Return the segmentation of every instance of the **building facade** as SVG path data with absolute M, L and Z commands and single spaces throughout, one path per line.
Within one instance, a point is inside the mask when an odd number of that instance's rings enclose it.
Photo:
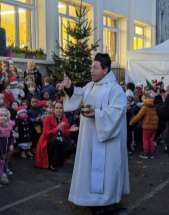
M 168 39 L 169 39 L 169 1 L 167 0 L 157 0 L 157 29 L 156 33 L 157 43 L 161 43 Z
M 125 68 L 126 62 L 127 51 L 130 50 L 150 47 L 154 45 L 156 40 L 156 0 L 110 0 L 84 0 L 84 5 L 87 6 L 89 10 L 88 17 L 90 19 L 95 30 L 91 38 L 91 42 L 99 40 L 99 51 L 108 52 L 111 57 L 113 66 L 118 67 Z M 66 34 L 65 29 L 68 23 L 73 23 L 76 18 L 75 8 L 79 6 L 80 0 L 0 0 L 0 27 L 4 28 L 6 32 L 7 46 L 30 47 L 28 48 L 37 49 L 42 48 L 47 54 L 47 59 L 51 60 L 51 55 L 55 48 L 57 39 L 64 48 L 66 46 L 66 42 L 70 40 L 69 35 Z

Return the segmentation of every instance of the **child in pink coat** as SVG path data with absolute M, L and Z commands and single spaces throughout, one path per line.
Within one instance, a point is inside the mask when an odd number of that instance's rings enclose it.
M 13 145 L 14 141 L 13 137 L 12 132 L 14 126 L 14 122 L 10 120 L 10 115 L 9 111 L 5 108 L 0 108 L 0 184 L 7 184 L 9 183 L 8 176 L 9 171 L 8 166 L 8 155 L 10 151 L 13 151 Z

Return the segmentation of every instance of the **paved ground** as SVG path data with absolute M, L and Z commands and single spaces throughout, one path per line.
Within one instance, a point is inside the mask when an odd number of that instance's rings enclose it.
M 90 211 L 85 208 L 76 207 L 67 201 L 72 171 L 73 162 L 66 165 L 57 172 L 53 172 L 46 170 L 39 170 L 32 167 L 32 161 L 23 161 L 18 158 L 15 158 L 12 163 L 13 168 L 15 172 L 15 175 L 11 177 L 11 183 L 7 186 L 0 187 L 0 214 L 7 215 L 81 215 L 90 215 Z M 169 215 L 169 158 L 164 152 L 159 152 L 154 160 L 142 160 L 138 158 L 138 155 L 134 155 L 129 158 L 131 189 L 131 195 L 125 198 L 122 203 L 122 207 L 127 208 L 128 209 L 120 211 L 116 215 Z

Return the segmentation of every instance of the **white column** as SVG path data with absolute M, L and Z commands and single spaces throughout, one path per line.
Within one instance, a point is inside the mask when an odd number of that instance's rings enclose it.
M 104 6 L 103 4 L 104 0 L 95 0 L 94 3 L 94 28 L 96 29 L 94 33 L 94 39 L 95 41 L 99 40 L 99 44 L 98 51 L 102 52 L 103 50 L 103 16 L 104 12 L 103 10 Z
M 56 45 L 56 40 L 58 40 L 59 36 L 58 37 L 59 33 L 58 16 L 58 10 L 57 12 L 58 4 L 58 0 L 46 0 L 46 45 L 47 59 L 51 59 L 52 57 L 52 53 L 55 49 Z
M 134 1 L 136 0 L 129 0 L 128 9 L 128 17 L 127 24 L 128 34 L 127 32 L 128 39 L 127 37 L 128 45 L 127 50 L 130 51 L 128 50 L 133 50 L 133 45 L 134 29 L 134 19 L 135 3 Z

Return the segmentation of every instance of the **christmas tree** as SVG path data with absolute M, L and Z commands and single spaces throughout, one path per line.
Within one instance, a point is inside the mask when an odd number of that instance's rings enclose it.
M 92 61 L 92 52 L 96 50 L 98 46 L 98 42 L 95 43 L 90 45 L 89 42 L 91 36 L 93 32 L 92 26 L 90 21 L 87 19 L 87 15 L 89 11 L 87 7 L 83 5 L 83 1 L 81 0 L 80 6 L 76 8 L 76 15 L 75 22 L 73 25 L 69 22 L 68 26 L 65 26 L 65 30 L 71 39 L 68 42 L 67 40 L 67 44 L 66 48 L 61 47 L 57 40 L 57 50 L 60 54 L 60 55 L 56 53 L 53 54 L 53 59 L 55 63 L 55 73 L 56 79 L 60 80 L 63 79 L 64 74 L 65 74 L 76 84 L 83 85 L 89 81 L 90 79 L 90 69 Z

